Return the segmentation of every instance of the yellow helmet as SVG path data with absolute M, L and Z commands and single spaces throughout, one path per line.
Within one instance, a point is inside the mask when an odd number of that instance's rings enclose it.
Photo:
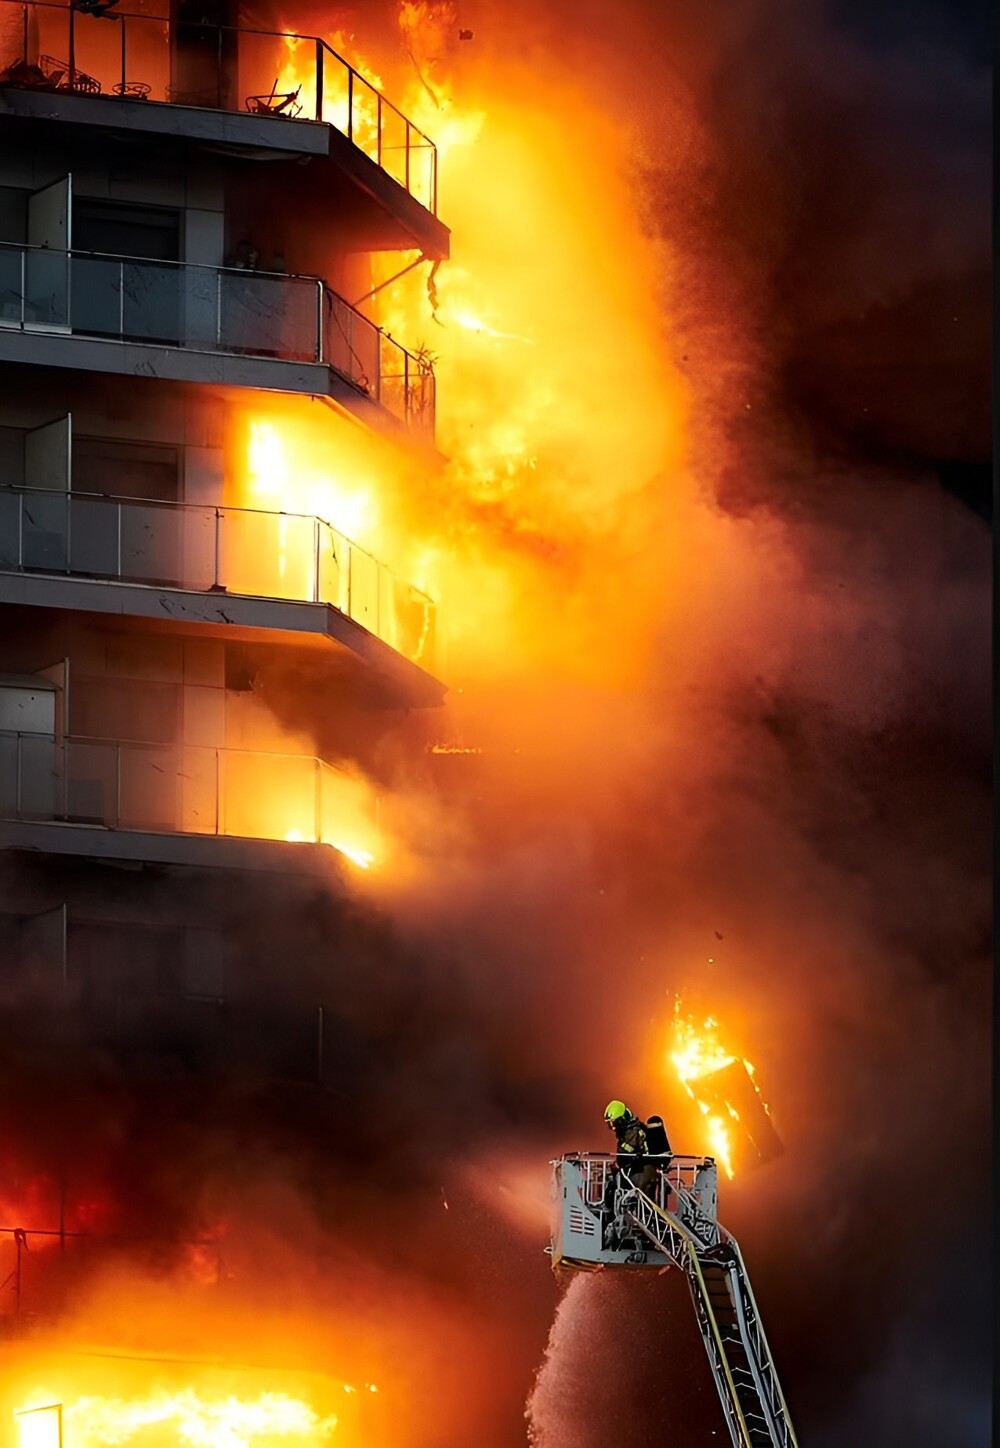
M 609 1127 L 613 1127 L 615 1122 L 631 1115 L 631 1114 L 625 1103 L 619 1100 L 612 1100 L 608 1105 L 605 1112 L 605 1120 Z

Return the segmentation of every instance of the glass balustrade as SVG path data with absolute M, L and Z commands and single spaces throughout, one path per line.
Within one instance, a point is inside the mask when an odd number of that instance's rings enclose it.
M 431 140 L 358 71 L 318 36 L 176 21 L 115 8 L 109 20 L 50 0 L 0 0 L 0 84 L 38 91 L 114 97 L 126 101 L 226 110 L 293 120 L 321 121 L 337 129 L 433 214 L 437 207 L 437 152 Z
M 110 579 L 150 586 L 328 604 L 368 630 L 398 652 L 428 668 L 432 663 L 436 609 L 432 600 L 318 517 L 225 507 L 120 499 L 66 491 L 0 488 L 0 569 Z
M 144 344 L 329 365 L 418 434 L 434 437 L 434 379 L 429 362 L 411 353 L 327 287 L 320 278 L 25 246 L 0 243 L 0 326 L 52 333 L 65 333 Z
M 116 829 L 332 844 L 362 864 L 370 863 L 376 835 L 376 801 L 364 783 L 316 757 L 236 749 L 43 735 L 0 730 L 0 818 L 31 821 L 60 821 Z

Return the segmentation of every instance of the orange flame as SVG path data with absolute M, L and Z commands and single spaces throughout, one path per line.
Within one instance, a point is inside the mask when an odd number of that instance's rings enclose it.
M 64 1422 L 76 1448 L 95 1448 L 104 1443 L 155 1442 L 181 1442 L 195 1448 L 265 1448 L 272 1443 L 298 1439 L 314 1445 L 328 1440 L 338 1426 L 336 1416 L 321 1417 L 307 1402 L 278 1393 L 261 1392 L 255 1398 L 241 1399 L 233 1396 L 214 1398 L 203 1396 L 191 1387 L 176 1392 L 154 1391 L 144 1398 L 83 1397 L 64 1408 Z
M 721 1114 L 699 1095 L 697 1086 L 698 1080 L 723 1069 L 740 1058 L 752 1080 L 756 1068 L 751 1063 L 727 1050 L 718 1038 L 718 1022 L 713 1016 L 706 1016 L 699 1026 L 691 1016 L 681 1017 L 679 999 L 675 1004 L 670 1060 L 681 1082 L 705 1119 L 706 1132 L 712 1153 L 721 1164 L 730 1180 L 734 1177 L 732 1154 L 733 1147 L 729 1127 Z M 739 1121 L 739 1112 L 728 1103 L 724 1103 L 725 1112 L 731 1120 Z
M 358 55 L 352 44 L 352 37 L 338 30 L 322 36 L 336 56 L 346 58 L 357 75 L 349 81 L 349 69 L 326 51 L 323 57 L 323 98 L 321 119 L 347 135 L 374 160 L 379 154 L 379 106 L 377 93 L 383 89 L 381 79 Z M 277 96 L 295 93 L 305 115 L 315 118 L 317 50 L 312 39 L 288 33 L 283 38 L 282 53 L 275 88 Z

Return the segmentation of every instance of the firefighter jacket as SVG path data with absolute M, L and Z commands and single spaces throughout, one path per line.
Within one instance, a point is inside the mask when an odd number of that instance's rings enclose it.
M 617 1137 L 618 1150 L 616 1160 L 619 1169 L 630 1168 L 642 1164 L 647 1148 L 647 1139 L 645 1127 L 638 1118 L 633 1117 Z

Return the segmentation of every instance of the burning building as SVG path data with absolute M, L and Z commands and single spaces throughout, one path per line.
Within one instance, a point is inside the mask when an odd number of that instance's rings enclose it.
M 718 1153 L 726 1217 L 746 1242 L 773 1343 L 804 1437 L 862 1442 L 870 1388 L 888 1441 L 905 1436 L 896 1404 L 955 1422 L 964 1390 L 927 1407 L 923 1388 L 982 1359 L 948 1272 L 915 1277 L 929 1136 L 980 1161 L 981 934 L 982 529 L 934 481 L 977 459 L 981 218 L 969 199 L 980 122 L 961 67 L 869 54 L 812 5 L 791 26 L 786 5 L 528 5 L 438 1 L 0 1 L 0 959 L 0 1328 L 0 1440 L 43 1447 L 174 1442 L 504 1448 L 525 1438 L 524 1403 L 556 1305 L 544 1259 L 548 1157 L 592 1143 L 609 1096 L 664 1114 L 675 1148 Z M 652 1441 L 666 1423 L 708 1448 L 719 1425 L 697 1339 L 686 1357 L 668 1277 L 636 1298 L 597 1280 L 564 1299 L 531 1423 L 541 1445 Z M 727 947 L 698 979 L 694 1036 L 670 1036 L 672 1004 L 714 928 Z M 937 1357 L 908 1351 L 921 1314 L 934 1321 Z M 922 390 L 899 382 L 917 356 Z
M 378 749 L 407 718 L 440 704 L 444 691 L 435 664 L 435 604 L 406 571 L 405 539 L 386 557 L 371 523 L 382 480 L 434 468 L 435 375 L 427 354 L 381 327 L 372 257 L 446 259 L 450 234 L 438 216 L 436 146 L 377 86 L 321 38 L 257 24 L 234 3 L 113 6 L 2 0 L 0 14 L 0 584 L 0 912 L 6 991 L 31 994 L 34 1022 L 63 1020 L 75 1065 L 36 1076 L 28 1130 L 5 1133 L 0 1245 L 5 1330 L 44 1332 L 99 1262 L 141 1248 L 196 1295 L 222 1278 L 219 1233 L 177 1235 L 178 1217 L 158 1210 L 137 1143 L 113 1143 L 94 1096 L 106 1067 L 120 1096 L 156 1100 L 165 1079 L 227 1079 L 230 1091 L 334 1089 L 342 1064 L 324 1000 L 332 985 L 319 966 L 290 973 L 277 942 L 311 910 L 315 937 L 329 943 L 345 881 L 381 863 Z M 178 1325 L 133 1334 L 110 1309 L 101 1326 L 19 1354 L 22 1367 L 5 1370 L 2 1443 L 177 1442 L 353 1441 L 354 1422 L 375 1442 L 375 1387 L 359 1360 L 357 1381 L 332 1380 L 280 1349 L 206 1361 L 204 1340 L 177 1341 Z M 256 974 L 231 962 L 262 929 Z M 167 1131 L 157 1148 L 178 1167 Z

